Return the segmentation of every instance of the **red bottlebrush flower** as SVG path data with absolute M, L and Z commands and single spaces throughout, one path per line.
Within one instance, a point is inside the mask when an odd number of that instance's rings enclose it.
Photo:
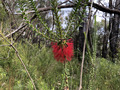
M 54 57 L 57 61 L 64 62 L 66 60 L 71 61 L 72 58 L 74 54 L 73 53 L 73 41 L 74 40 L 70 39 L 68 41 L 67 39 L 67 43 L 65 40 L 60 41 L 62 42 L 56 43 L 51 42 L 53 43 L 51 43 L 53 50 Z

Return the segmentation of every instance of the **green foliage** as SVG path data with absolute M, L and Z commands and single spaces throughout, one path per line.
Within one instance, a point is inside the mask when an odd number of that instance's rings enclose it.
M 98 59 L 98 63 L 97 61 L 98 64 L 96 70 L 97 68 L 96 73 L 96 85 L 98 89 L 103 90 L 103 89 L 106 90 L 119 90 L 120 86 L 119 84 L 120 82 L 120 65 L 119 64 L 115 64 L 105 59 L 99 58 Z
M 52 53 L 52 50 L 43 45 L 39 48 L 38 47 L 35 43 L 35 45 L 20 43 L 16 43 L 15 45 L 17 48 L 21 57 L 35 82 L 38 89 L 39 90 L 59 89 L 60 90 L 64 88 L 64 83 L 62 83 L 64 80 L 63 74 L 64 70 L 64 65 L 61 63 L 54 60 L 54 57 Z M 0 64 L 1 66 L 0 68 L 1 72 L 0 76 L 1 82 L 1 86 L 2 84 L 4 85 L 0 87 L 2 89 L 9 89 L 7 88 L 23 90 L 24 89 L 32 89 L 33 87 L 31 82 L 26 72 L 22 66 L 21 63 L 17 57 L 14 51 L 14 50 L 11 49 L 13 53 L 14 54 L 9 55 L 9 58 L 7 59 L 3 60 L 1 58 L 0 62 L 1 61 L 5 63 Z M 72 62 L 68 63 L 67 68 L 68 66 L 69 73 L 67 73 L 69 78 L 69 84 L 70 88 L 74 88 L 75 89 L 77 85 L 78 87 L 79 82 L 79 78 L 78 80 L 77 77 L 79 74 L 79 64 L 75 64 L 79 62 L 75 59 L 73 59 Z M 2 47 L 0 49 L 4 51 L 5 52 L 0 53 L 1 56 L 7 55 L 8 53 L 9 52 Z M 5 62 L 6 61 L 7 62 L 11 61 L 8 66 L 7 65 Z M 6 48 L 7 49 L 9 49 L 8 45 Z M 2 65 L 5 66 L 7 66 L 6 67 L 2 67 Z M 8 69 L 9 67 L 9 71 Z M 76 70 L 77 68 L 77 72 Z
M 2 49 L 0 46 L 0 50 L 2 51 L 2 50 L 4 51 L 0 53 L 1 58 L 0 59 L 0 72 L 1 72 L 0 74 L 1 84 L 0 88 L 3 89 L 9 89 L 7 88 L 11 89 L 9 88 L 13 89 L 17 89 L 19 88 L 20 90 L 33 88 L 32 84 L 26 72 L 22 66 L 21 63 L 15 53 L 14 50 L 10 49 L 10 51 L 8 52 L 9 48 L 7 45 L 6 47 L 2 47 Z M 28 68 L 28 69 L 30 72 L 33 77 L 38 79 L 40 80 L 40 83 L 39 82 L 38 86 L 40 85 L 42 89 L 43 88 L 47 88 L 47 84 L 46 86 L 45 83 L 39 75 L 39 78 L 34 76 L 36 76 L 36 73 L 35 73 L 32 75 L 33 71 L 37 68 L 33 66 L 35 65 L 31 66 L 33 65 L 29 65 L 30 60 L 29 62 L 28 58 L 29 60 L 28 56 L 29 57 L 27 53 L 28 51 L 27 49 L 29 48 L 25 45 L 21 45 L 21 43 L 17 45 L 16 43 L 17 48 L 19 51 L 21 57 Z M 7 57 L 4 56 L 8 56 L 6 55 L 9 54 L 9 56 Z M 1 43 L 2 45 L 4 44 L 2 43 Z M 45 90 L 47 89 L 43 89 Z
M 51 49 L 47 48 L 43 44 L 39 49 L 37 45 L 33 45 L 26 43 L 21 43 L 17 44 L 17 42 L 15 45 L 17 48 L 21 57 L 23 60 L 36 84 L 38 90 L 55 90 L 57 89 L 62 90 L 64 86 L 64 78 L 63 71 L 64 73 L 64 68 L 63 64 L 54 60 L 54 57 L 52 53 Z M 32 84 L 27 74 L 22 66 L 20 61 L 19 60 L 16 56 L 14 50 L 11 49 L 7 46 L 8 47 L 0 47 L 0 51 L 1 49 L 2 51 L 0 54 L 0 56 L 7 56 L 8 54 L 8 50 L 10 49 L 10 53 L 11 53 L 8 58 L 4 59 L 0 59 L 0 81 L 1 79 L 0 86 L 1 84 L 0 89 L 6 89 L 10 88 L 16 90 L 16 89 L 19 90 L 28 89 L 28 90 L 33 88 Z M 119 77 L 120 72 L 120 68 L 119 64 L 115 64 L 107 60 L 101 58 L 97 58 L 94 64 L 95 64 L 94 80 L 91 80 L 90 75 L 91 65 L 86 62 L 85 63 L 83 77 L 83 90 L 89 89 L 88 88 L 90 81 L 93 82 L 94 82 L 94 88 L 100 90 L 119 90 L 120 76 Z M 72 61 L 67 63 L 67 70 L 69 89 L 71 90 L 75 90 L 79 85 L 80 65 L 77 59 L 73 58 L 73 60 Z M 0 42 L 0 45 L 4 43 L 5 45 L 5 42 Z M 85 58 L 88 59 L 90 58 Z
M 85 66 L 87 69 L 84 69 L 83 82 L 83 90 L 91 89 L 88 87 L 90 83 L 94 83 L 92 89 L 94 88 L 94 90 L 119 90 L 120 86 L 119 84 L 120 82 L 120 66 L 119 64 L 115 64 L 110 61 L 107 60 L 102 58 L 97 58 L 95 64 L 96 65 L 94 74 L 94 78 L 93 80 L 90 76 L 90 73 L 92 69 L 91 70 L 89 66 L 88 68 Z
M 0 0 L 0 21 L 4 20 L 6 18 L 6 14 L 5 9 L 4 9 L 2 4 Z
M 5 67 L 7 66 L 5 65 L 8 65 L 13 62 L 10 60 L 13 58 L 14 54 L 14 50 L 10 48 L 8 44 L 4 41 L 1 42 L 0 40 L 0 66 Z

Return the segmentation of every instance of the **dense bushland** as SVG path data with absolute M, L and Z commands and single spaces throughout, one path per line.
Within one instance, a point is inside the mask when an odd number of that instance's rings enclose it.
M 64 73 L 64 68 L 63 64 L 54 60 L 54 56 L 53 56 L 51 48 L 47 48 L 45 45 L 41 45 L 41 46 L 39 49 L 36 43 L 33 45 L 27 42 L 24 43 L 15 43 L 15 45 L 17 48 L 19 52 L 19 53 L 31 75 L 34 80 L 38 90 L 62 90 L 63 87 L 64 89 L 64 78 L 63 71 Z M 15 51 L 11 48 L 7 46 L 2 46 L 0 48 L 1 53 L 0 54 L 0 89 L 8 89 L 21 90 L 25 90 L 29 89 L 29 90 L 33 89 L 32 83 L 26 73 L 26 72 L 22 66 L 20 61 L 19 60 L 16 56 Z M 87 62 L 89 62 L 89 59 L 86 55 L 86 58 L 83 75 L 83 90 L 87 90 L 91 81 L 94 85 L 95 90 L 97 89 L 100 90 L 119 90 L 120 86 L 119 84 L 120 82 L 120 69 L 119 62 L 116 63 L 112 63 L 111 61 L 101 58 L 97 58 L 95 64 L 94 68 L 95 66 L 94 80 L 91 80 L 90 76 L 91 74 L 90 72 L 91 68 L 91 64 Z M 67 63 L 67 68 L 68 66 L 69 73 L 67 73 L 69 77 L 69 86 L 70 90 L 76 90 L 79 85 L 80 64 L 80 63 L 77 59 L 73 58 L 73 60 L 72 61 Z M 4 41 L 2 42 L 0 42 L 1 45 L 4 43 L 4 45 L 7 45 Z
M 102 8 L 106 8 L 113 11 L 112 7 L 116 7 L 116 11 L 118 11 L 119 7 L 120 0 L 116 0 L 112 6 L 112 0 L 109 0 L 105 6 L 99 5 L 100 2 L 94 4 L 93 7 L 97 9 L 96 11 L 92 10 L 92 5 L 91 0 L 66 0 L 63 2 L 61 2 L 65 0 L 1 0 L 0 3 L 0 90 L 58 90 L 62 90 L 69 87 L 69 90 L 77 90 L 82 86 L 82 90 L 119 90 L 120 86 L 120 49 L 119 44 L 120 46 L 119 29 L 120 31 L 119 24 L 120 18 L 118 14 L 112 13 L 107 12 L 102 9 L 96 8 L 94 5 L 100 6 Z M 97 10 L 103 10 L 101 22 L 97 22 Z M 67 11 L 68 5 L 72 10 L 68 13 Z M 58 62 L 60 56 L 63 62 Z M 66 7 L 66 11 L 62 10 L 63 6 Z M 55 56 L 59 53 L 58 57 L 54 58 L 54 54 Z M 52 52 L 52 48 L 57 51 Z M 73 50 L 74 52 L 74 57 L 72 58 L 73 54 Z M 20 63 L 22 59 L 24 63 Z M 82 71 L 82 64 L 83 66 L 83 74 Z M 83 78 L 80 81 L 80 76 Z M 68 49 L 69 45 L 71 47 Z M 109 5 L 109 8 L 106 6 Z M 65 17 L 63 16 L 68 15 Z M 57 59 L 58 61 L 54 60 Z M 74 50 L 73 49 L 74 44 Z M 86 47 L 86 49 L 83 48 Z

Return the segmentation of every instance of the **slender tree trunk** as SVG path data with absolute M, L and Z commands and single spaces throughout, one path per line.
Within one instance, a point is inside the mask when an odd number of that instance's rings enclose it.
M 78 55 L 77 49 L 78 47 L 78 42 L 79 44 L 77 37 L 78 39 L 78 35 L 75 35 L 74 44 L 74 49 L 76 52 L 75 53 L 75 57 L 79 56 Z
M 103 45 L 102 52 L 102 57 L 107 58 L 107 50 L 108 38 L 107 30 L 106 19 L 107 13 L 105 13 L 105 24 L 104 28 L 105 32 L 104 33 Z
M 78 58 L 80 61 L 80 56 L 82 55 L 84 42 L 85 37 L 84 39 L 84 34 L 83 27 L 84 29 L 84 24 L 83 22 L 82 27 L 79 27 L 79 40 L 78 38 L 79 42 L 79 51 Z

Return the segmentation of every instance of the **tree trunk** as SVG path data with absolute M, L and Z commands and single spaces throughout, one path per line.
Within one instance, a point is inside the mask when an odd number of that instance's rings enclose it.
M 120 15 L 117 15 L 115 13 L 112 21 L 112 23 L 113 21 L 111 30 L 110 35 L 110 39 L 109 37 L 110 43 L 110 47 L 111 53 L 112 61 L 115 62 L 114 58 L 115 58 L 117 53 L 117 49 L 118 45 L 117 46 L 118 41 L 119 27 L 120 19 Z M 118 9 L 120 9 L 120 3 L 119 5 L 120 1 L 120 0 L 116 0 L 115 7 Z

